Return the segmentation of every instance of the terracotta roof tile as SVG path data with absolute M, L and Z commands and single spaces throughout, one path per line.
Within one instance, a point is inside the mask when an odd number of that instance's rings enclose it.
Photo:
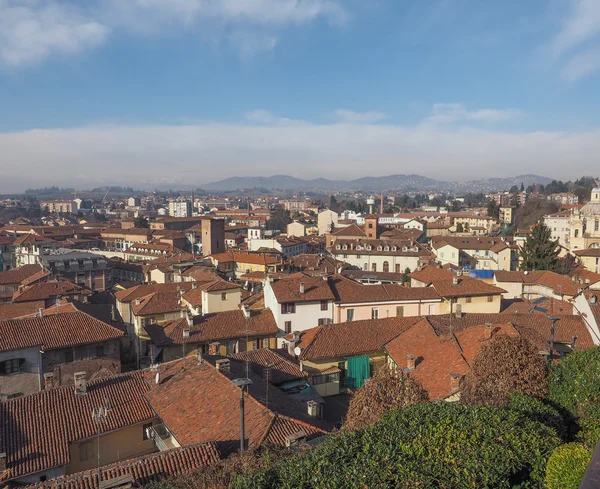
M 0 321 L 18 318 L 32 314 L 38 314 L 40 308 L 45 309 L 45 301 L 31 301 L 33 302 L 13 303 L 0 303 Z
M 274 293 L 279 303 L 302 302 L 323 301 L 328 300 L 333 301 L 335 297 L 328 283 L 328 281 L 318 277 L 305 277 L 299 278 L 289 278 L 280 280 L 271 284 Z M 301 284 L 304 284 L 304 291 L 302 294 L 300 291 Z
M 347 303 L 372 302 L 407 301 L 424 300 L 430 300 L 441 299 L 435 289 L 426 287 L 413 288 L 405 287 L 400 284 L 364 285 L 354 281 L 341 275 L 337 275 L 330 278 L 328 282 L 335 295 L 336 302 Z
M 573 304 L 553 298 L 542 297 L 534 300 L 519 299 L 507 300 L 502 300 L 502 305 L 501 312 L 506 314 L 519 313 L 525 314 L 528 313 L 533 313 L 549 315 L 573 315 Z
M 189 337 L 185 344 L 197 344 L 235 338 L 245 338 L 247 333 L 252 336 L 272 336 L 277 334 L 278 328 L 272 313 L 269 309 L 252 311 L 250 319 L 246 320 L 244 313 L 240 310 L 227 311 L 214 314 L 194 317 Z M 183 343 L 183 330 L 187 323 L 187 319 L 183 318 L 170 321 L 145 326 L 145 329 L 155 346 L 179 345 Z
M 224 253 L 219 253 L 211 255 L 212 258 L 219 262 L 231 262 L 262 265 L 271 265 L 280 264 L 282 260 L 270 256 L 266 254 L 235 252 L 226 252 Z
M 180 475 L 193 473 L 203 467 L 217 464 L 221 457 L 221 453 L 216 444 L 211 442 L 202 444 L 173 449 L 108 465 L 102 466 L 101 475 L 101 481 L 109 481 L 130 474 L 134 487 L 141 487 L 153 481 Z M 38 484 L 27 486 L 28 489 L 99 489 L 97 468 L 57 478 Z
M 7 453 L 7 471 L 3 479 L 8 480 L 70 463 L 69 445 L 73 442 L 95 436 L 98 427 L 93 421 L 91 415 L 93 409 L 98 406 L 108 404 L 109 414 L 103 425 L 103 431 L 108 432 L 153 419 L 156 415 L 147 403 L 143 395 L 149 388 L 140 371 L 89 382 L 86 396 L 77 395 L 72 387 L 64 387 L 41 391 L 35 394 L 23 396 L 0 403 L 0 452 Z
M 459 277 L 457 285 L 451 280 L 447 280 L 433 281 L 431 285 L 438 293 L 442 297 L 455 297 L 474 296 L 499 295 L 506 292 L 505 290 L 487 283 L 481 280 L 464 277 Z
M 96 343 L 120 338 L 125 335 L 122 331 L 92 317 L 82 312 L 75 312 L 42 317 L 9 320 L 0 322 L 0 351 L 10 351 L 41 346 L 44 350 L 49 350 L 79 345 Z
M 451 271 L 436 267 L 432 266 L 427 267 L 419 271 L 415 271 L 409 274 L 411 278 L 428 285 L 434 281 L 447 280 L 451 280 L 454 275 Z
M 118 301 L 124 303 L 128 303 L 134 300 L 154 293 L 167 292 L 176 292 L 180 290 L 184 292 L 191 290 L 193 287 L 193 282 L 183 282 L 179 283 L 157 284 L 150 284 L 138 285 L 118 292 L 114 295 Z
M 88 289 L 65 280 L 59 281 L 50 281 L 43 283 L 39 283 L 25 287 L 22 291 L 16 292 L 13 298 L 13 302 L 21 302 L 45 300 L 60 296 L 83 295 L 90 295 L 91 291 Z
M 247 362 L 254 373 L 266 380 L 266 370 L 268 366 L 268 381 L 275 385 L 285 382 L 304 378 L 304 375 L 299 366 L 291 361 L 268 349 L 260 349 L 250 351 L 237 353 L 229 357 L 240 361 Z
M 29 277 L 33 276 L 42 271 L 43 271 L 43 267 L 37 263 L 33 265 L 26 265 L 9 270 L 0 272 L 0 285 L 18 285 L 20 284 Z
M 183 307 L 180 302 L 181 296 L 177 291 L 160 291 L 135 299 L 132 304 L 131 307 L 132 312 L 137 316 L 143 316 L 170 313 L 180 311 L 184 308 Z

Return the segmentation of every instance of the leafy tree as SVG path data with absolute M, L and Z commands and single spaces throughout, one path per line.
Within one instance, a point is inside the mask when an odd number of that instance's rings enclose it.
M 463 380 L 461 387 L 461 402 L 468 404 L 482 404 L 498 406 L 507 405 L 511 394 L 519 392 L 537 398 L 543 398 L 547 388 L 547 375 L 546 360 L 530 342 L 521 336 L 516 337 L 503 334 L 499 334 L 482 347 L 472 363 L 470 371 Z
M 386 366 L 378 370 L 375 375 L 356 392 L 351 399 L 345 423 L 344 429 L 354 430 L 377 423 L 385 412 L 427 400 L 429 396 L 417 380 L 400 372 L 396 372 Z
M 270 230 L 278 230 L 282 231 L 286 229 L 288 224 L 290 224 L 292 221 L 290 214 L 290 212 L 286 210 L 282 207 L 278 206 L 275 211 L 270 217 L 266 224 L 266 228 Z
M 231 486 L 235 488 L 290 489 L 343 488 L 353 489 L 398 487 L 403 488 L 511 488 L 539 488 L 544 481 L 546 461 L 560 441 L 552 429 L 515 411 L 481 406 L 472 407 L 454 403 L 433 403 L 425 402 L 395 410 L 385 415 L 380 423 L 356 431 L 346 430 L 331 436 L 312 449 L 284 460 L 280 464 L 261 472 L 241 473 Z
M 551 231 L 545 224 L 540 223 L 533 227 L 524 244 L 518 249 L 523 260 L 520 266 L 521 270 L 546 270 L 555 271 L 560 268 L 560 263 L 558 257 L 560 252 L 558 241 L 551 239 Z
M 515 225 L 518 229 L 525 228 L 538 223 L 546 215 L 554 213 L 558 211 L 558 207 L 555 203 L 542 198 L 533 198 L 535 199 L 530 199 L 517 209 L 514 214 L 514 221 Z
M 521 182 L 520 189 L 521 192 L 525 191 L 525 187 L 523 182 Z
M 464 228 L 463 224 L 459 222 L 456 227 L 456 232 L 458 233 L 462 233 L 464 232 Z
M 134 220 L 134 227 L 137 228 L 149 228 L 149 224 L 148 220 L 145 216 L 141 215 L 138 215 Z
M 519 189 L 516 185 L 514 185 L 510 188 L 509 193 L 514 194 L 518 193 Z
M 408 266 L 404 271 L 402 275 L 402 282 L 404 283 L 408 283 L 412 280 L 411 279 L 409 275 L 411 272 L 410 268 Z
M 491 217 L 497 219 L 499 218 L 499 210 L 500 210 L 499 206 L 494 200 L 490 200 L 487 207 L 487 215 Z
M 453 200 L 451 205 L 450 210 L 452 212 L 459 212 L 461 209 L 461 202 L 457 200 Z
M 547 462 L 545 482 L 547 489 L 577 489 L 581 483 L 586 470 L 592 456 L 592 451 L 584 445 L 577 443 L 568 443 L 557 447 L 554 451 Z
M 600 438 L 600 381 L 600 347 L 596 347 L 586 350 L 578 350 L 568 355 L 559 363 L 551 368 L 549 378 L 548 399 L 569 413 L 572 422 L 576 424 L 573 431 L 580 430 L 577 434 L 579 440 L 583 441 L 593 446 Z

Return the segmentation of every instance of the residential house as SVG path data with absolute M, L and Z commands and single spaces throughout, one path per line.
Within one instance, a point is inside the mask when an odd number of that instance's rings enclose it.
M 426 287 L 420 288 L 409 288 L 399 284 L 365 285 L 361 284 L 341 275 L 336 275 L 329 278 L 328 283 L 334 294 L 335 298 L 333 316 L 333 322 L 338 323 L 356 320 L 374 319 L 398 316 L 418 316 L 439 314 L 442 304 L 442 300 L 435 289 Z
M 133 245 L 140 244 L 146 244 L 150 242 L 152 238 L 152 231 L 149 229 L 139 229 L 135 228 L 123 229 L 118 229 L 106 228 L 101 231 L 101 237 L 104 243 L 104 249 L 110 251 L 125 252 Z
M 191 312 L 193 316 L 236 310 L 240 308 L 242 293 L 242 288 L 240 285 L 220 279 L 217 279 L 210 282 L 199 284 L 196 282 L 192 282 L 192 289 L 185 293 L 181 299 L 182 304 Z
M 51 239 L 42 237 L 32 233 L 19 236 L 14 242 L 14 261 L 16 268 L 25 265 L 39 264 L 41 260 L 41 257 L 47 250 L 56 249 L 56 241 Z
M 327 249 L 334 258 L 345 262 L 363 271 L 403 273 L 406 269 L 414 270 L 428 263 L 435 257 L 424 245 L 410 240 L 379 240 L 375 239 L 361 240 L 350 240 L 336 239 L 334 245 Z
M 561 300 L 573 299 L 586 286 L 578 283 L 576 277 L 570 277 L 549 271 L 516 271 L 512 272 L 498 271 L 494 273 L 494 284 L 506 290 L 503 294 L 504 299 L 524 298 L 528 300 L 533 300 L 542 297 L 549 297 Z
M 252 272 L 273 273 L 279 272 L 283 270 L 283 263 L 281 259 L 270 256 L 266 254 L 242 252 L 228 252 L 224 253 L 219 253 L 211 255 L 208 259 L 219 273 L 227 277 L 235 278 L 239 278 L 244 274 Z
M 502 295 L 505 290 L 478 279 L 474 279 L 464 276 L 459 277 L 455 276 L 450 280 L 446 279 L 432 281 L 430 287 L 433 288 L 442 299 L 442 303 L 440 307 L 441 314 L 458 312 L 469 313 L 499 313 L 501 309 L 502 299 Z
M 0 457 L 4 458 L 0 467 L 0 476 L 3 482 L 16 485 L 34 484 L 57 477 L 78 473 L 85 470 L 97 469 L 98 465 L 109 464 L 158 451 L 154 443 L 147 435 L 147 430 L 159 420 L 144 395 L 150 388 L 140 371 L 88 381 L 77 377 L 77 387 L 70 386 L 51 389 L 5 401 L 0 404 L 0 424 L 3 434 L 0 438 Z
M 49 274 L 40 264 L 35 264 L 31 265 L 27 265 L 0 272 L 0 302 L 7 302 L 11 300 L 14 295 L 19 289 L 19 287 L 47 280 Z
M 585 268 L 590 271 L 597 273 L 600 273 L 600 247 L 594 247 L 596 248 L 591 248 L 579 250 L 574 251 L 574 254 Z
M 567 210 L 544 216 L 544 224 L 550 229 L 551 235 L 551 239 L 557 241 L 563 247 L 569 249 L 570 243 L 569 239 L 570 237 L 570 233 L 571 211 Z
M 109 270 L 106 258 L 100 255 L 78 251 L 74 251 L 63 248 L 53 250 L 49 250 L 40 257 L 41 264 L 55 276 L 62 278 L 95 291 L 103 291 L 108 287 L 109 277 Z
M 86 302 L 88 297 L 93 293 L 88 289 L 68 281 L 64 280 L 51 280 L 44 282 L 36 283 L 22 287 L 13 295 L 12 302 L 16 303 L 20 303 L 36 301 L 44 301 L 45 307 L 55 304 L 58 299 L 69 297 L 77 301 Z
M 144 339 L 149 342 L 147 351 L 153 357 L 149 360 L 154 363 L 168 361 L 179 358 L 198 350 L 204 354 L 219 354 L 224 355 L 263 348 L 275 348 L 278 329 L 272 314 L 269 310 L 245 311 L 239 310 L 229 311 L 193 317 L 189 316 L 182 318 L 161 322 L 146 325 Z
M 112 258 L 108 261 L 108 265 L 110 272 L 110 283 L 112 284 L 123 281 L 143 283 L 145 279 L 145 275 L 141 264 L 128 262 L 117 258 Z
M 87 314 L 79 312 L 38 317 L 0 321 L 0 395 L 4 398 L 28 394 L 47 388 L 71 384 L 74 372 L 85 371 L 89 379 L 106 371 L 114 373 L 120 372 L 120 340 L 125 335 L 122 331 Z
M 318 234 L 321 236 L 326 234 L 332 231 L 337 226 L 339 217 L 337 212 L 327 209 L 319 211 L 317 220 L 318 226 Z
M 264 304 L 272 313 L 279 329 L 281 337 L 294 331 L 301 331 L 309 329 L 321 324 L 333 323 L 333 314 L 335 297 L 326 278 L 305 276 L 300 278 L 289 278 L 276 281 L 266 280 L 264 284 Z
M 431 247 L 437 259 L 442 265 L 448 264 L 465 269 L 492 270 L 515 270 L 518 259 L 517 250 L 502 238 L 472 237 L 440 237 L 432 238 Z
M 248 239 L 248 250 L 255 252 L 259 251 L 264 248 L 278 251 L 285 258 L 287 258 L 307 253 L 308 249 L 308 244 L 306 239 L 293 236 L 283 237 L 285 236 L 280 236 L 270 239 L 263 238 L 261 239 Z

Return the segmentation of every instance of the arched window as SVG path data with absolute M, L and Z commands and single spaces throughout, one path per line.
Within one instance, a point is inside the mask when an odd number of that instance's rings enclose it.
M 574 236 L 576 238 L 580 237 L 579 236 L 579 230 L 577 229 L 575 229 Z
M 383 272 L 389 272 L 389 263 L 388 261 L 384 261 L 383 264 Z

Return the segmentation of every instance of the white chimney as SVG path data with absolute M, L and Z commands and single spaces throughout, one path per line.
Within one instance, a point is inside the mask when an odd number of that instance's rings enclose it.
M 44 317 L 44 310 L 43 308 L 39 308 L 39 317 L 42 318 Z
M 243 304 L 242 307 L 242 311 L 245 319 L 250 319 L 251 315 L 251 313 L 249 309 L 247 308 L 246 304 Z
M 458 276 L 454 276 L 453 279 L 453 285 L 456 285 L 454 286 L 458 285 L 459 281 L 458 283 Z
M 305 285 L 302 281 L 300 284 L 299 290 L 300 294 L 304 294 L 305 292 Z
M 224 372 L 230 372 L 230 360 L 227 358 L 223 359 L 221 359 L 217 360 L 215 364 L 217 371 Z
M 74 372 L 74 379 L 75 391 L 76 395 L 87 395 L 87 387 L 86 374 L 85 370 L 80 372 Z

